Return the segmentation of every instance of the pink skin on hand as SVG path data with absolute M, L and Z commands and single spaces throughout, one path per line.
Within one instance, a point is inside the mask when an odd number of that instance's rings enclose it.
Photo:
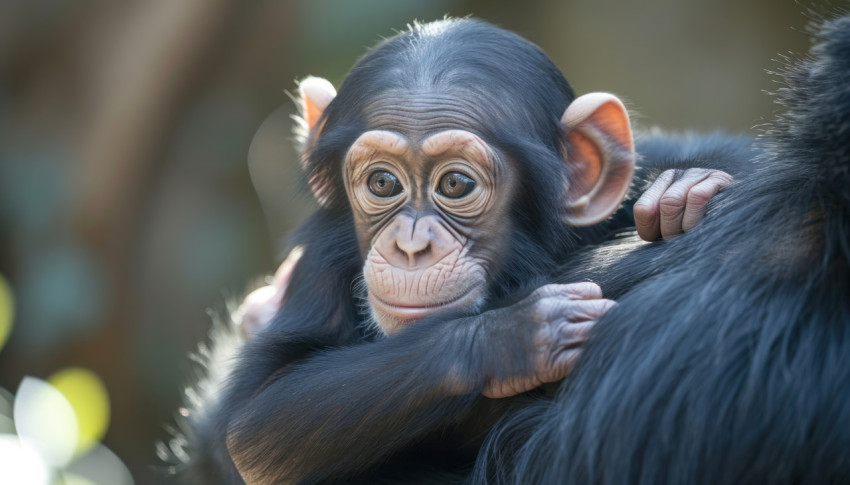
M 489 380 L 481 393 L 488 398 L 501 398 L 513 396 L 533 389 L 545 383 L 555 382 L 564 378 L 574 366 L 595 323 L 604 313 L 617 305 L 614 301 L 603 298 L 602 289 L 591 281 L 571 284 L 551 284 L 539 288 L 523 300 L 498 312 L 508 312 L 507 321 L 523 321 L 524 325 L 532 327 L 534 333 L 532 354 L 534 365 L 523 374 Z
M 722 171 L 706 169 L 687 169 L 680 178 L 674 179 L 675 170 L 668 170 L 662 173 L 634 205 L 634 219 L 639 236 L 646 241 L 654 241 L 662 238 L 666 239 L 693 229 L 704 215 L 706 205 L 713 196 L 733 182 L 732 176 Z
M 272 319 L 280 309 L 285 299 L 286 290 L 295 266 L 303 253 L 302 248 L 297 246 L 285 259 L 276 272 L 270 285 L 264 286 L 248 294 L 233 315 L 233 319 L 239 323 L 245 337 L 251 339 L 268 326 Z

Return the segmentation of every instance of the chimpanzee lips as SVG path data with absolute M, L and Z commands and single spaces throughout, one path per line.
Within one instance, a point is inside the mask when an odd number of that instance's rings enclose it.
M 392 303 L 384 300 L 372 293 L 368 295 L 373 308 L 377 311 L 387 314 L 397 319 L 407 322 L 411 322 L 435 314 L 446 311 L 459 309 L 469 306 L 474 303 L 477 297 L 477 292 L 474 286 L 468 290 L 463 292 L 458 295 L 449 299 L 429 304 L 421 305 L 414 305 L 407 303 Z

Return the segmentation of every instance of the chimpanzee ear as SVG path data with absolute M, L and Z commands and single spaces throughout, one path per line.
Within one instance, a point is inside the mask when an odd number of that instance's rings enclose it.
M 634 147 L 628 115 L 622 103 L 616 96 L 606 93 L 591 93 L 579 97 L 569 105 L 561 119 L 568 143 L 567 162 L 570 177 L 566 203 L 566 222 L 575 226 L 585 226 L 597 223 L 605 219 L 617 209 L 622 202 L 629 187 L 634 169 L 635 160 Z
M 306 139 L 317 130 L 317 126 L 323 112 L 336 96 L 336 91 L 331 83 L 323 78 L 315 77 L 307 77 L 299 83 L 299 102 L 302 116 L 308 132 L 304 134 Z M 308 183 L 313 193 L 320 205 L 324 205 L 328 199 L 330 191 L 325 178 L 316 174 L 309 176 Z M 306 169 L 309 147 L 305 147 L 301 155 L 302 168 Z
M 307 125 L 308 130 L 312 132 L 325 109 L 336 96 L 336 91 L 332 84 L 325 79 L 317 77 L 307 77 L 299 83 L 299 97 L 302 115 Z

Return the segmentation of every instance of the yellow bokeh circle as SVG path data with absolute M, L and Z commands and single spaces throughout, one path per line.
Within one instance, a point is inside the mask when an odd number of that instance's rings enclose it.
M 101 441 L 107 430 L 110 418 L 110 404 L 108 395 L 102 380 L 95 374 L 87 369 L 79 368 L 68 368 L 55 373 L 47 381 L 60 392 L 68 401 L 71 405 L 77 418 L 79 430 L 79 438 L 75 454 L 80 455 L 86 452 Z
M 2 349 L 8 338 L 11 331 L 14 314 L 14 300 L 11 287 L 1 274 L 0 277 L 0 349 Z

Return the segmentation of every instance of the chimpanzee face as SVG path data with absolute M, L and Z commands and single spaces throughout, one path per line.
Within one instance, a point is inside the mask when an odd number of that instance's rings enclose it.
M 460 101 L 452 98 L 423 95 L 384 98 L 366 112 L 374 129 L 363 133 L 349 149 L 344 162 L 345 185 L 353 211 L 361 248 L 365 261 L 363 272 L 373 317 L 384 332 L 391 333 L 408 323 L 438 312 L 478 306 L 483 302 L 490 274 L 509 236 L 508 208 L 514 192 L 513 170 L 508 161 L 470 129 L 478 121 Z

